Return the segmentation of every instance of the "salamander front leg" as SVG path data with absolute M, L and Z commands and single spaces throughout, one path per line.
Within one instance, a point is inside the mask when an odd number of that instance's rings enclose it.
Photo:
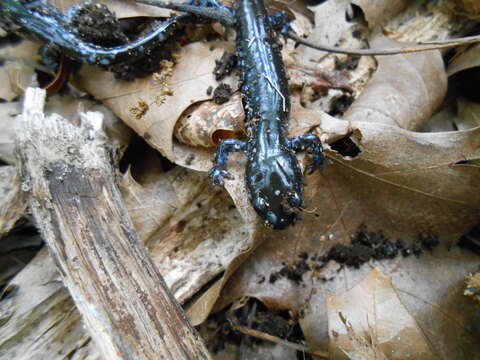
M 219 144 L 216 151 L 215 162 L 216 166 L 209 171 L 209 175 L 212 180 L 212 184 L 222 186 L 224 185 L 224 178 L 231 179 L 234 177 L 226 170 L 227 165 L 228 155 L 232 152 L 244 152 L 246 149 L 246 143 L 237 139 L 223 139 Z
M 309 149 L 312 154 L 313 159 L 312 163 L 308 165 L 306 169 L 306 173 L 310 174 L 311 173 L 318 168 L 318 169 L 322 170 L 324 167 L 326 161 L 323 152 L 323 148 L 320 140 L 317 135 L 313 134 L 305 134 L 289 139 L 289 144 L 292 149 L 297 152 L 302 151 Z

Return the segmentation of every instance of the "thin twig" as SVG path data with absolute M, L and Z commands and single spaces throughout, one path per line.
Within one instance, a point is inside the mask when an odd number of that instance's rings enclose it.
M 480 42 L 480 35 L 436 41 L 420 43 L 410 46 L 404 48 L 390 49 L 354 49 L 335 47 L 321 44 L 317 44 L 304 39 L 295 34 L 293 31 L 288 31 L 286 35 L 297 42 L 301 44 L 317 50 L 351 55 L 368 56 L 377 56 L 392 55 L 408 53 L 428 51 L 439 49 L 450 48 L 463 45 L 472 44 Z
M 280 95 L 283 101 L 283 110 L 285 113 L 286 109 L 286 99 L 284 95 L 281 92 L 275 85 L 271 79 L 267 76 L 263 74 L 262 74 L 265 79 L 266 79 L 276 92 Z
M 163 8 L 169 9 L 177 11 L 186 12 L 199 16 L 215 20 L 220 22 L 226 26 L 233 26 L 235 23 L 235 19 L 232 13 L 230 13 L 227 9 L 220 7 L 205 7 L 197 6 L 181 3 L 174 3 L 169 1 L 155 0 L 133 0 L 136 2 L 158 7 Z
M 231 325 L 233 329 L 246 335 L 285 346 L 298 351 L 311 354 L 319 357 L 324 359 L 328 359 L 328 353 L 323 351 L 309 349 L 309 348 L 303 345 L 287 341 L 275 336 L 237 324 L 230 319 Z

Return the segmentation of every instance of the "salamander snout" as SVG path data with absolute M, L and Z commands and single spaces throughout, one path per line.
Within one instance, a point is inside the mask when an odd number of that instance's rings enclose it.
M 250 200 L 258 215 L 264 220 L 266 225 L 275 229 L 283 229 L 295 223 L 302 205 L 302 198 L 303 186 L 300 168 L 297 159 L 289 154 L 271 157 L 258 162 L 254 162 L 252 167 L 247 168 L 247 186 Z

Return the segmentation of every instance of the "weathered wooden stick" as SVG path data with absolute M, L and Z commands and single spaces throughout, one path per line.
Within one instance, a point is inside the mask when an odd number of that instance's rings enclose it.
M 208 354 L 201 340 L 193 329 L 139 240 L 121 199 L 104 141 L 101 116 L 96 113 L 84 114 L 81 127 L 76 127 L 56 114 L 46 118 L 43 114 L 45 91 L 30 88 L 26 91 L 24 109 L 18 132 L 17 156 L 21 165 L 23 188 L 28 188 L 31 193 L 30 206 L 51 254 L 73 299 L 83 318 L 86 326 L 105 359 L 209 359 Z

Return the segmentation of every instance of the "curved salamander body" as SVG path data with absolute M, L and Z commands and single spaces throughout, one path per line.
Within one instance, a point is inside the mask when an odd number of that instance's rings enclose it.
M 229 151 L 246 151 L 248 158 L 246 173 L 246 182 L 249 199 L 256 211 L 265 221 L 267 225 L 276 229 L 283 229 L 295 222 L 302 204 L 303 178 L 300 166 L 294 151 L 310 148 L 313 154 L 313 162 L 308 169 L 322 168 L 324 161 L 320 139 L 315 135 L 311 134 L 288 139 L 288 125 L 290 106 L 288 85 L 279 45 L 276 41 L 265 7 L 263 0 L 241 0 L 236 10 L 237 50 L 238 63 L 241 73 L 242 90 L 247 118 L 246 124 L 248 139 L 246 143 L 233 139 L 224 140 L 217 146 L 216 165 L 210 172 L 214 184 L 223 185 L 223 177 L 230 177 L 226 169 L 226 162 Z
M 0 0 L 0 23 L 4 28 L 22 36 L 31 37 L 46 43 L 52 43 L 59 47 L 65 54 L 74 59 L 87 64 L 111 65 L 122 62 L 129 62 L 136 61 L 140 57 L 146 56 L 151 50 L 172 36 L 173 31 L 185 20 L 186 16 L 170 18 L 159 27 L 147 35 L 127 44 L 114 47 L 103 47 L 88 43 L 80 39 L 69 24 L 69 19 L 56 8 L 44 0 Z

